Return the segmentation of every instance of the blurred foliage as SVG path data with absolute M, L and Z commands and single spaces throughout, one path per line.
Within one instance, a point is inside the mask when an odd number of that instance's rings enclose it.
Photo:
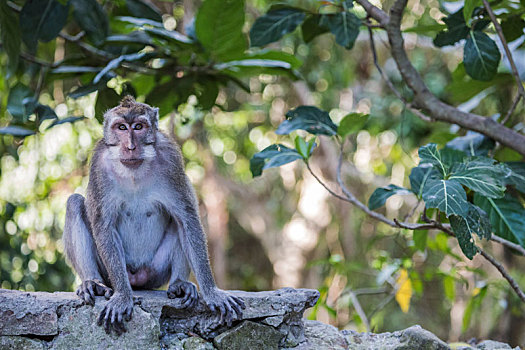
M 286 5 L 264 0 L 145 1 L 141 0 L 17 0 L 0 2 L 0 135 L 0 204 L 0 287 L 25 290 L 73 290 L 76 280 L 64 261 L 61 237 L 67 197 L 74 192 L 85 193 L 89 153 L 101 133 L 102 114 L 127 94 L 161 109 L 161 127 L 180 142 L 188 175 L 199 192 L 215 267 L 225 258 L 226 274 L 223 287 L 258 290 L 288 286 L 319 288 L 322 297 L 309 316 L 342 327 L 365 330 L 367 321 L 374 331 L 392 331 L 417 323 L 448 340 L 489 337 L 523 344 L 524 307 L 499 275 L 477 258 L 465 259 L 457 242 L 443 233 L 397 229 L 379 223 L 355 208 L 329 197 L 298 161 L 263 173 L 259 179 L 251 177 L 290 160 L 305 160 L 330 186 L 334 183 L 339 148 L 331 139 L 348 139 L 344 157 L 345 182 L 363 203 L 377 190 L 373 207 L 391 218 L 406 216 L 424 196 L 408 175 L 418 169 L 418 148 L 431 143 L 468 152 L 473 144 L 483 157 L 492 157 L 512 171 L 502 198 L 476 198 L 475 189 L 466 191 L 466 200 L 490 213 L 502 200 L 511 212 L 523 210 L 522 157 L 514 151 L 451 126 L 424 122 L 408 111 L 390 90 L 375 68 L 366 33 L 363 9 L 349 1 L 289 0 Z M 515 83 L 490 25 L 478 2 L 456 3 L 434 0 L 410 0 L 402 23 L 409 57 L 434 95 L 464 110 L 500 119 L 511 106 Z M 521 73 L 525 71 L 524 4 L 507 0 L 493 4 Z M 397 88 L 409 100 L 411 96 L 388 53 L 384 37 L 375 28 L 379 63 Z M 214 207 L 207 198 L 217 198 L 226 213 L 226 237 L 215 251 Z M 507 265 L 519 284 L 524 287 L 523 258 L 495 248 L 492 252 Z M 522 132 L 524 107 L 520 103 L 506 125 Z M 485 54 L 471 54 L 478 42 L 487 47 Z M 426 215 L 446 220 L 437 209 L 429 208 Z M 272 19 L 286 18 L 281 29 L 270 26 Z M 515 229 L 522 230 L 523 215 L 517 213 Z M 498 227 L 497 216 L 488 215 L 493 228 Z M 418 195 L 399 196 L 405 189 L 409 188 Z M 294 120 L 294 113 L 304 112 L 307 117 Z M 356 298 L 365 315 L 356 310 Z

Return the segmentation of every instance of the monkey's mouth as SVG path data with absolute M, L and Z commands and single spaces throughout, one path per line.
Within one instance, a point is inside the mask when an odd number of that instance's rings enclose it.
M 120 159 L 120 162 L 125 166 L 133 169 L 137 168 L 143 163 L 143 159 L 140 159 L 132 158 L 130 159 Z

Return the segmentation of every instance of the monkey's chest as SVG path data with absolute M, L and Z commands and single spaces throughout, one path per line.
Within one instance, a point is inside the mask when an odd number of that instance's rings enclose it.
M 121 240 L 126 262 L 129 266 L 136 267 L 140 267 L 150 264 L 165 234 L 169 222 L 169 218 L 164 212 L 155 206 L 136 203 L 130 203 L 127 205 L 123 205 L 119 220 L 118 228 L 117 229 Z

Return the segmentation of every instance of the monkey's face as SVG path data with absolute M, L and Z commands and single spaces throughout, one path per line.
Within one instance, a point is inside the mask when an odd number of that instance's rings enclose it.
M 137 169 L 147 160 L 155 157 L 154 142 L 155 144 L 158 119 L 158 109 L 154 108 L 142 103 L 138 103 L 130 97 L 126 97 L 120 105 L 106 112 L 104 116 L 104 137 L 106 145 L 110 146 L 111 159 L 123 165 L 129 169 Z

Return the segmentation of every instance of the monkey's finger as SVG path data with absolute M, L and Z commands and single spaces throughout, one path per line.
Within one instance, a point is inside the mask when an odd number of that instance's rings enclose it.
M 108 300 L 109 300 L 113 293 L 113 290 L 109 288 L 106 288 L 105 293 L 104 291 L 104 295 L 107 301 Z
M 110 334 L 111 332 L 111 324 L 110 320 L 111 320 L 112 309 L 109 309 L 104 319 L 105 324 L 104 325 L 105 330 L 107 334 Z
M 245 302 L 240 298 L 235 296 L 231 296 L 231 297 L 235 302 L 238 305 L 243 309 L 247 308 L 246 307 Z
M 230 305 L 235 311 L 235 313 L 239 319 L 240 318 L 242 317 L 242 312 L 241 305 L 238 304 L 240 303 L 234 302 L 233 301 Z M 233 297 L 232 298 L 233 300 Z
M 102 326 L 104 318 L 105 318 L 106 312 L 107 310 L 107 306 L 105 306 L 101 313 L 100 313 L 98 318 L 97 323 L 98 326 Z
M 225 320 L 226 314 L 227 314 L 225 306 L 223 303 L 220 303 L 218 306 L 220 313 L 220 323 L 223 324 Z
M 133 311 L 133 307 L 129 308 L 126 311 L 126 321 L 130 321 L 132 316 Z
M 95 297 L 95 291 L 93 289 L 93 283 L 87 283 L 86 292 L 88 293 L 86 293 L 91 303 L 92 301 L 93 305 L 95 301 L 94 295 Z

